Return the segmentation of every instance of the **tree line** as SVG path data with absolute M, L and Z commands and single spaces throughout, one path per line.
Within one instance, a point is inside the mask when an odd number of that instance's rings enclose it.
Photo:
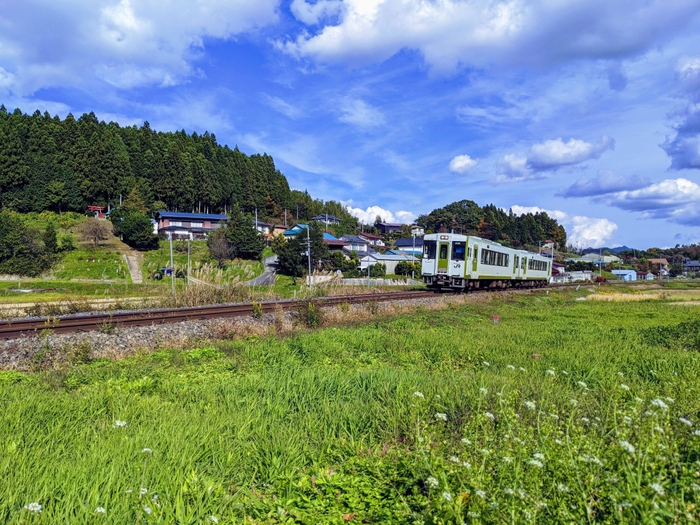
M 512 210 L 506 211 L 491 204 L 482 207 L 472 200 L 462 200 L 434 210 L 428 214 L 419 216 L 416 222 L 428 232 L 453 232 L 468 235 L 473 235 L 517 248 L 528 246 L 534 247 L 547 240 L 553 241 L 558 248 L 562 249 L 566 248 L 566 232 L 556 219 L 550 217 L 546 212 L 528 213 L 521 215 L 514 214 Z

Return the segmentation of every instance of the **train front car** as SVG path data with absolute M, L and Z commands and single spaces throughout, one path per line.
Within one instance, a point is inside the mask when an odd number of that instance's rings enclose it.
M 424 251 L 422 265 L 423 282 L 431 289 L 453 290 L 490 289 L 503 289 L 511 287 L 538 287 L 546 285 L 551 275 L 551 260 L 534 253 L 510 248 L 493 241 L 472 236 L 442 233 L 429 234 L 424 237 Z
M 454 234 L 439 233 L 424 235 L 424 249 L 422 263 L 422 272 L 423 282 L 431 289 L 459 290 L 467 287 L 468 245 L 468 236 Z

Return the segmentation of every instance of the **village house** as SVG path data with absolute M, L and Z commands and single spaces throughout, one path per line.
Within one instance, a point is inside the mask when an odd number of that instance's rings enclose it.
M 313 221 L 321 222 L 327 225 L 336 225 L 341 223 L 341 219 L 332 215 L 328 214 L 320 214 L 310 219 Z
M 624 281 L 628 282 L 632 282 L 637 280 L 637 272 L 634 270 L 619 269 L 615 269 L 610 272 L 616 275 Z
M 367 271 L 368 265 L 385 264 L 387 274 L 395 274 L 396 266 L 401 262 L 415 262 L 420 260 L 408 254 L 390 254 L 370 253 L 360 258 L 360 269 Z
M 393 249 L 403 252 L 415 255 L 421 254 L 423 251 L 423 238 L 418 237 L 414 238 L 399 238 L 394 242 Z
M 229 218 L 227 215 L 219 214 L 205 214 L 178 212 L 159 211 L 156 215 L 155 233 L 174 239 L 188 239 L 192 240 L 201 239 L 206 239 L 208 234 L 216 229 L 225 225 Z
M 369 245 L 382 247 L 385 246 L 384 238 L 380 235 L 362 232 L 358 234 L 358 236 L 369 243 Z
M 378 230 L 384 234 L 401 233 L 403 228 L 403 224 L 393 223 L 378 223 L 375 225 Z
M 647 259 L 650 265 L 653 272 L 663 277 L 669 275 L 669 264 L 666 258 L 654 258 L 652 259 Z
M 344 250 L 350 252 L 355 251 L 359 253 L 367 253 L 369 249 L 370 243 L 358 235 L 342 235 L 340 240 L 348 244 Z

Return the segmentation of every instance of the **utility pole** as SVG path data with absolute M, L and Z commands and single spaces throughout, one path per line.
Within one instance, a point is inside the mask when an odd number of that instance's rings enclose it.
M 169 239 L 170 258 L 171 280 L 171 292 L 174 297 L 175 294 L 175 275 L 173 258 L 172 237 L 174 233 L 170 232 Z
M 257 208 L 255 208 L 255 227 L 256 231 L 260 231 L 258 229 L 258 215 Z
M 412 255 L 412 256 L 414 260 L 411 265 L 412 267 L 412 279 L 415 279 L 415 268 L 414 264 L 415 258 L 415 241 L 416 235 L 414 230 L 412 233 L 413 242 Z
M 188 253 L 187 268 L 187 285 L 189 288 L 190 282 L 190 240 L 188 237 L 188 250 L 187 255 Z
M 286 229 L 287 227 L 287 211 L 285 208 L 284 213 L 284 225 Z
M 307 225 L 307 243 L 306 241 L 307 249 L 308 266 L 309 290 L 312 286 L 312 274 L 311 267 L 312 269 L 311 260 L 311 253 L 310 230 L 310 225 Z
M 328 215 L 326 212 L 325 217 L 325 230 L 327 233 L 328 229 Z
M 368 288 L 371 288 L 370 273 L 370 267 L 371 269 L 370 263 L 370 259 L 369 254 L 368 252 L 367 260 L 368 278 Z

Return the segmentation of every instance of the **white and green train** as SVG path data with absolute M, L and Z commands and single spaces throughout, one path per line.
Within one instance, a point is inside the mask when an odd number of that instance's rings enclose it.
M 541 287 L 546 285 L 551 275 L 551 260 L 536 253 L 506 247 L 498 243 L 477 237 L 455 234 L 439 233 L 425 235 L 422 265 L 422 280 L 430 289 L 465 290 L 489 288 L 528 287 Z

